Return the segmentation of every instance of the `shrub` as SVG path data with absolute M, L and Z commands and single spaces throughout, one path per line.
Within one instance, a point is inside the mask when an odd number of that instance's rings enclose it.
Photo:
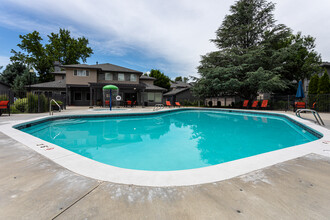
M 198 100 L 193 101 L 185 100 L 181 103 L 183 106 L 198 106 Z
M 14 105 L 11 105 L 10 108 L 10 113 L 12 114 L 16 114 L 23 113 L 17 109 L 16 108 Z
M 29 93 L 27 94 L 28 106 L 28 112 L 31 113 L 37 113 L 38 111 L 38 95 L 32 94 L 33 93 Z
M 276 101 L 273 103 L 271 104 L 273 104 L 273 108 L 276 110 L 284 110 L 288 109 L 288 101 L 280 100 L 281 101 Z
M 9 99 L 8 95 L 4 94 L 5 95 L 0 95 L 0 101 L 8 101 Z
M 39 107 L 40 105 L 39 111 L 41 112 L 45 112 L 49 111 L 49 101 L 45 95 L 44 94 L 40 94 L 42 95 L 39 95 Z
M 14 108 L 18 111 L 22 113 L 27 112 L 28 107 L 27 98 L 23 98 L 21 99 L 17 99 L 14 103 Z

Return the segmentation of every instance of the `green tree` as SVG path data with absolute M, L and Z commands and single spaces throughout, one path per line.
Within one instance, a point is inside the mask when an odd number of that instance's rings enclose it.
M 20 92 L 30 90 L 28 89 L 29 85 L 31 85 L 37 83 L 38 80 L 35 72 L 31 73 L 30 72 L 28 69 L 25 69 L 22 75 L 17 76 L 15 79 L 13 83 L 12 90 L 15 92 Z
M 49 40 L 49 44 L 46 45 L 47 54 L 50 56 L 53 61 L 60 61 L 60 63 L 64 65 L 73 64 L 78 64 L 80 59 L 85 63 L 87 58 L 93 53 L 92 49 L 88 46 L 89 40 L 84 37 L 80 37 L 76 39 L 70 36 L 70 30 L 60 29 L 58 34 L 52 33 L 48 36 Z
M 197 81 L 193 89 L 194 93 L 203 97 L 208 96 L 218 96 L 223 94 L 238 95 L 246 99 L 254 99 L 259 92 L 267 92 L 282 91 L 290 87 L 293 80 L 286 76 L 290 74 L 289 70 L 290 65 L 293 66 L 294 59 L 289 60 L 287 59 L 293 56 L 294 49 L 301 45 L 309 52 L 313 52 L 313 38 L 305 38 L 300 35 L 296 36 L 291 34 L 291 30 L 282 24 L 276 24 L 272 13 L 275 7 L 274 3 L 269 3 L 264 0 L 239 0 L 230 9 L 231 14 L 226 16 L 222 24 L 216 33 L 216 39 L 212 40 L 219 50 L 202 56 L 198 70 L 200 77 Z M 307 69 L 308 64 L 318 65 L 313 59 L 306 59 L 306 61 L 298 67 Z M 306 75 L 311 74 L 312 70 L 308 69 Z
M 204 96 L 218 96 L 222 94 L 237 94 L 247 99 L 252 99 L 256 97 L 259 92 L 271 92 L 274 90 L 282 90 L 286 88 L 287 84 L 280 74 L 282 70 L 277 64 L 281 62 L 278 51 L 285 43 L 292 32 L 284 25 L 276 25 L 273 16 L 274 4 L 261 0 L 240 0 L 230 7 L 231 14 L 226 16 L 222 24 L 216 33 L 216 39 L 212 40 L 219 50 L 202 56 L 201 65 L 197 68 L 201 76 L 192 90 L 197 94 Z
M 181 76 L 177 77 L 176 77 L 174 81 L 177 82 L 177 81 L 181 81 L 182 82 L 183 81 Z
M 315 38 L 308 36 L 302 36 L 299 31 L 296 35 L 292 35 L 288 38 L 287 45 L 283 48 L 281 50 L 282 60 L 284 64 L 284 68 L 281 74 L 286 79 L 290 81 L 294 80 L 298 82 L 301 80 L 308 79 L 316 72 L 320 72 L 321 70 L 320 63 L 321 65 L 321 58 L 319 54 L 315 50 Z
M 86 58 L 88 58 L 93 52 L 91 48 L 87 46 L 89 41 L 84 37 L 76 39 L 70 36 L 70 31 L 62 29 L 60 29 L 58 34 L 51 33 L 48 37 L 49 39 L 49 43 L 44 45 L 42 44 L 43 39 L 37 31 L 32 32 L 25 35 L 19 35 L 21 43 L 17 45 L 22 51 L 16 51 L 12 49 L 13 56 L 10 58 L 12 62 L 19 62 L 33 67 L 38 73 L 40 82 L 45 82 L 49 81 L 53 79 L 53 75 L 49 73 L 53 70 L 53 61 L 59 61 L 63 64 L 75 64 L 79 63 L 80 58 L 83 62 L 86 62 Z
M 309 83 L 308 94 L 310 95 L 314 95 L 318 93 L 318 90 L 319 78 L 318 74 L 314 74 L 311 78 Z
M 320 78 L 318 88 L 318 94 L 330 94 L 330 85 L 329 76 L 326 69 L 325 70 L 325 71 L 322 77 Z
M 4 70 L 0 75 L 0 81 L 4 82 L 8 84 L 12 87 L 14 85 L 14 81 L 16 78 L 22 76 L 25 71 L 29 71 L 28 67 L 25 65 L 21 63 L 17 62 L 9 64 L 8 64 Z
M 170 78 L 163 73 L 159 70 L 152 69 L 150 72 L 149 76 L 152 77 L 156 78 L 155 82 L 154 80 L 154 85 L 164 88 L 168 90 L 170 89 Z

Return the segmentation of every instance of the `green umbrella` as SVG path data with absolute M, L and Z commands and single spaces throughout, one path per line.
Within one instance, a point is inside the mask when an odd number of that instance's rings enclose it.
M 112 90 L 118 90 L 118 87 L 114 85 L 107 85 L 103 87 L 103 90 L 110 90 L 110 103 L 109 101 L 110 111 L 111 111 L 112 106 L 111 102 L 112 102 L 111 98 L 112 100 Z

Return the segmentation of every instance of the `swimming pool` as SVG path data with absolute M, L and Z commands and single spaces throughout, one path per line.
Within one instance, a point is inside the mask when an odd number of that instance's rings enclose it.
M 146 115 L 125 114 L 111 117 L 87 116 L 74 117 L 43 121 L 18 127 L 23 131 L 48 142 L 55 144 L 75 153 L 99 162 L 117 167 L 136 170 L 159 171 L 172 171 L 192 169 L 206 167 L 281 149 L 314 141 L 321 138 L 320 134 L 286 117 L 278 115 L 253 113 L 234 111 L 220 111 L 204 109 L 199 110 L 189 109 Z
M 89 111 L 98 112 L 111 112 L 109 108 L 97 108 L 93 109 L 89 109 Z M 118 108 L 114 107 L 113 106 L 112 111 L 128 111 L 132 109 L 122 108 Z

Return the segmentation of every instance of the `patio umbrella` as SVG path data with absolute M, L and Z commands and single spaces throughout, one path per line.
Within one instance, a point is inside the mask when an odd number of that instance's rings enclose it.
M 103 87 L 103 90 L 110 90 L 110 98 L 109 102 L 110 112 L 112 108 L 112 102 L 111 104 L 112 100 L 112 90 L 118 90 L 118 87 L 114 85 L 107 85 Z
M 304 98 L 305 97 L 303 89 L 302 81 L 300 79 L 298 86 L 297 93 L 296 94 L 296 98 Z

